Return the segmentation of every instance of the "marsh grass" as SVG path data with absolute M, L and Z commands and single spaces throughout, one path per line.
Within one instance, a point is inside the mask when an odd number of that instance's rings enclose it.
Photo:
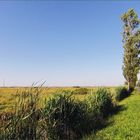
M 47 100 L 44 107 L 43 111 L 44 121 L 45 119 L 44 127 L 48 135 L 48 139 L 51 140 L 69 140 L 78 139 L 84 133 L 83 128 L 85 121 L 85 110 L 83 104 L 80 102 L 76 101 L 74 97 L 72 97 L 72 93 L 69 91 L 58 91 L 60 92 L 56 94 L 52 97 Z
M 39 120 L 41 111 L 40 110 L 38 106 L 39 104 L 39 94 L 41 93 L 41 89 L 39 88 L 31 87 L 33 88 L 23 90 L 22 92 L 18 91 L 15 98 L 16 98 L 15 106 L 14 106 L 13 110 L 14 110 L 11 114 L 7 114 L 3 113 L 1 116 L 2 120 L 1 119 L 2 123 L 3 126 L 1 132 L 1 138 L 5 140 L 10 139 L 22 140 L 37 139 L 38 134 L 37 133 Z

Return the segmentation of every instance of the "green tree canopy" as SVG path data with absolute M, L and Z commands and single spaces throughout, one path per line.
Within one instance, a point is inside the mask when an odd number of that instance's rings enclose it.
M 139 56 L 140 52 L 140 31 L 139 27 L 140 21 L 138 18 L 138 16 L 133 9 L 131 9 L 127 11 L 129 12 L 124 13 L 121 17 L 121 21 L 122 20 L 124 24 L 123 29 L 124 29 L 123 34 L 123 44 L 124 50 L 123 67 L 123 73 L 124 77 L 126 80 L 128 86 L 128 90 L 133 90 L 136 84 L 137 80 L 137 76 L 139 72 L 140 68 L 140 60 Z

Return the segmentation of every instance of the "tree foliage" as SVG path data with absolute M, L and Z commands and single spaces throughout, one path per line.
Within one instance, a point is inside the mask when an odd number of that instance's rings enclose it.
M 124 29 L 123 36 L 123 40 L 124 46 L 123 44 L 124 50 L 123 67 L 123 73 L 124 77 L 126 80 L 128 87 L 129 90 L 133 90 L 136 84 L 137 80 L 137 76 L 139 72 L 140 68 L 140 60 L 139 56 L 140 52 L 140 31 L 139 27 L 140 21 L 138 18 L 138 16 L 133 9 L 131 9 L 127 11 L 129 12 L 124 13 L 121 17 L 121 21 L 122 20 L 124 24 L 123 29 Z

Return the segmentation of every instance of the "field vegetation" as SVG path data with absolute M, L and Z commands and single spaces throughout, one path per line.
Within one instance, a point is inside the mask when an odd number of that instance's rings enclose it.
M 7 102 L 1 102 L 1 111 L 0 115 L 1 125 L 1 139 L 42 139 L 46 140 L 47 139 L 54 140 L 59 139 L 57 140 L 69 139 L 67 140 L 76 139 L 80 139 L 86 135 L 90 134 L 91 132 L 95 132 L 103 127 L 106 123 L 107 118 L 117 110 L 119 100 L 128 96 L 129 94 L 125 88 L 126 87 L 114 88 L 70 88 L 56 89 L 58 88 L 51 89 L 40 87 L 30 87 L 32 88 L 10 89 L 6 89 L 4 94 L 2 94 L 1 98 L 4 99 L 8 98 Z M 10 102 L 10 104 L 7 103 Z

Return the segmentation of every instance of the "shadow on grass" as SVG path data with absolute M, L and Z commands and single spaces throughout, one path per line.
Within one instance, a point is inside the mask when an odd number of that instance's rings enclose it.
M 95 130 L 97 131 L 101 129 L 106 128 L 108 126 L 113 124 L 114 122 L 115 121 L 110 121 L 110 118 L 113 117 L 113 116 L 118 114 L 123 111 L 127 109 L 127 107 L 123 105 L 120 105 L 116 107 L 108 116 L 109 117 L 106 117 L 104 122 L 101 126 L 97 127 L 99 128 Z
M 87 136 L 87 137 L 91 135 L 92 134 L 93 136 L 93 133 L 96 137 L 96 132 L 100 130 L 105 129 L 105 128 L 114 124 L 114 120 L 113 119 L 109 119 L 111 118 L 115 115 L 116 115 L 122 112 L 123 111 L 127 110 L 127 107 L 124 105 L 118 105 L 114 108 L 113 109 L 107 116 L 102 118 L 101 122 L 97 127 L 92 129 L 89 131 L 87 132 L 89 133 L 85 133 L 85 136 L 82 137 L 82 140 L 86 140 L 84 139 L 86 135 Z M 129 92 L 118 101 L 121 101 L 126 99 L 130 96 L 134 94 L 131 92 Z
M 94 130 L 92 130 L 86 134 L 86 136 L 90 136 L 91 134 L 95 134 L 96 136 L 96 132 L 102 129 L 106 129 L 105 128 L 114 124 L 114 120 L 110 119 L 112 117 L 115 115 L 116 115 L 122 112 L 123 111 L 127 110 L 127 107 L 123 105 L 118 105 L 107 117 L 103 119 L 102 123 Z M 83 139 L 84 137 L 81 139 L 84 140 L 86 139 Z
M 127 107 L 123 105 L 119 105 L 114 109 L 115 110 L 111 112 L 109 116 L 112 116 L 117 114 L 121 112 L 122 111 L 126 110 L 127 108 Z

